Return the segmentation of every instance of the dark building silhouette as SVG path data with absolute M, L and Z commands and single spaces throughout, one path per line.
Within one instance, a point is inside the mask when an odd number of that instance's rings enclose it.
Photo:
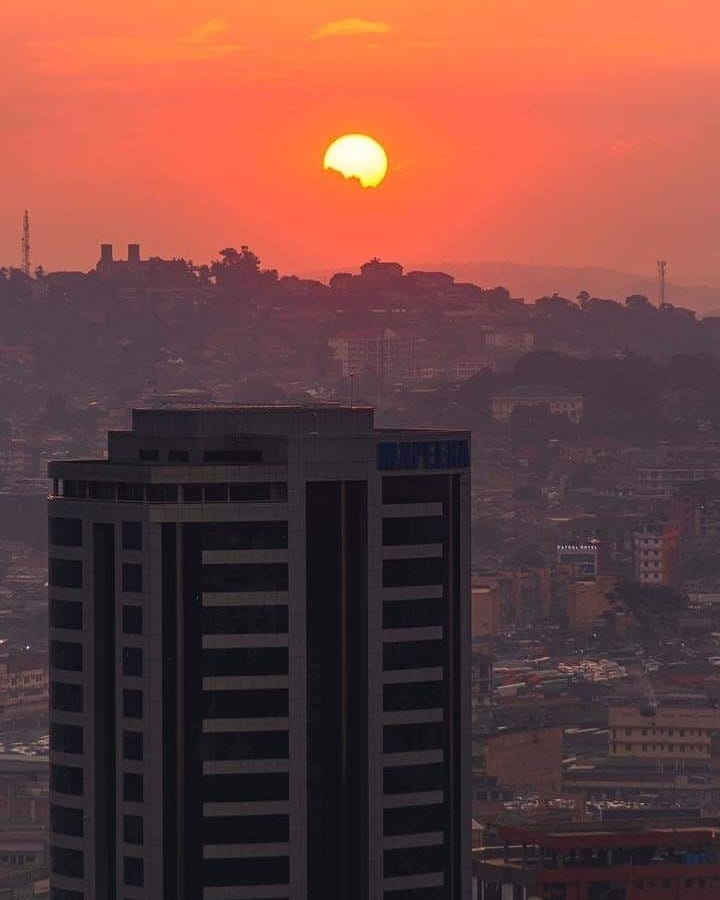
M 304 898 L 466 899 L 470 893 L 470 775 L 469 434 L 374 429 L 371 408 L 248 407 L 134 411 L 132 432 L 110 432 L 108 460 L 50 463 L 53 491 L 49 502 L 51 687 L 51 884 L 53 900 Z

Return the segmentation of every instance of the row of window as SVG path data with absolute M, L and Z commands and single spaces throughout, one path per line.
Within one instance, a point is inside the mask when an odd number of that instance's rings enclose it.
M 143 503 L 178 503 L 253 502 L 258 503 L 287 501 L 287 484 L 283 482 L 265 482 L 189 484 L 151 484 L 118 482 L 78 481 L 64 479 L 58 486 L 59 496 L 68 499 L 83 499 Z
M 693 736 L 701 737 L 705 734 L 709 735 L 710 731 L 706 729 L 692 728 L 679 729 L 677 728 L 667 728 L 654 727 L 650 728 L 644 728 L 640 730 L 643 737 L 649 734 L 653 736 L 658 735 L 662 736 L 665 735 L 672 737 L 676 735 L 680 737 Z M 623 729 L 625 736 L 631 736 L 634 731 L 639 730 L 636 728 L 627 728 Z M 612 731 L 613 737 L 617 737 L 619 729 L 613 727 Z
M 656 750 L 681 753 L 694 752 L 704 753 L 709 755 L 709 749 L 708 745 L 683 744 L 662 743 L 658 744 L 641 744 L 642 752 L 654 751 Z M 630 753 L 633 749 L 637 750 L 638 744 L 625 743 L 624 746 L 625 751 Z M 618 744 L 613 742 L 613 752 L 617 753 Z
M 289 733 L 285 731 L 261 731 L 259 732 L 227 732 L 203 734 L 199 739 L 197 750 L 201 759 L 213 761 L 232 760 L 252 760 L 289 759 Z
M 50 846 L 51 871 L 55 874 L 66 877 L 79 878 L 84 877 L 84 855 L 82 851 L 60 847 Z M 137 887 L 144 887 L 144 862 L 142 858 L 136 857 L 123 857 L 123 882 L 126 886 Z M 83 897 L 78 892 L 61 890 L 54 890 L 52 896 L 54 900 L 71 900 L 74 896 Z
M 50 643 L 50 664 L 55 670 L 77 672 L 83 672 L 83 645 L 76 642 L 53 640 Z M 124 675 L 138 677 L 142 676 L 142 648 L 128 648 L 122 649 L 122 667 Z M 74 691 L 65 691 L 65 688 L 81 687 L 76 685 L 63 685 L 62 688 L 57 688 L 59 702 L 63 702 L 61 698 Z M 137 619 L 131 619 L 130 625 L 134 627 L 143 625 L 141 617 Z M 125 633 L 136 633 L 128 629 Z M 55 702 L 51 696 L 51 704 Z M 68 711 L 83 711 L 81 709 Z M 53 682 L 56 686 L 61 683 Z M 51 684 L 51 695 L 53 689 Z M 53 706 L 52 708 L 62 708 Z
M 232 449 L 225 449 L 207 450 L 203 452 L 203 462 L 208 463 L 249 465 L 262 462 L 262 451 L 234 448 Z M 190 462 L 190 451 L 182 449 L 169 449 L 166 458 L 168 462 L 175 463 Z M 160 462 L 160 450 L 155 448 L 140 448 L 138 452 L 138 460 L 146 462 Z
M 49 561 L 49 586 L 56 587 L 79 589 L 83 587 L 83 569 L 81 561 L 51 557 Z M 125 563 L 122 567 L 122 591 L 135 593 L 143 591 L 143 572 L 141 564 Z
M 82 630 L 83 624 L 83 609 L 81 601 L 70 601 L 51 598 L 50 603 L 50 623 L 52 627 L 70 630 Z M 143 615 L 141 606 L 131 605 L 122 605 L 122 633 L 139 635 L 143 633 Z
M 48 520 L 48 541 L 50 545 L 69 547 L 81 547 L 83 542 L 83 521 L 79 518 L 50 516 Z M 123 522 L 121 527 L 122 545 L 123 550 L 142 550 L 142 522 Z

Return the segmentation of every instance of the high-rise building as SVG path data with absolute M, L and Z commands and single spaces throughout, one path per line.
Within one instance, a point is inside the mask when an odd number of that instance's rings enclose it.
M 110 432 L 108 460 L 50 463 L 49 552 L 51 671 L 51 879 L 53 900 L 344 900 L 466 900 L 471 881 L 469 435 L 462 433 L 374 429 L 372 410 L 364 408 L 242 407 L 238 408 L 135 410 L 130 432 Z

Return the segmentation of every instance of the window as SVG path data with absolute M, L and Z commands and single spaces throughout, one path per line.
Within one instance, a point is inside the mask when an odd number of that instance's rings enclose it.
M 140 845 L 144 844 L 144 825 L 142 816 L 130 815 L 124 815 L 123 820 L 123 838 L 126 843 Z
M 201 738 L 201 756 L 203 760 L 283 759 L 287 759 L 289 754 L 289 735 L 287 731 L 267 731 L 265 732 L 224 732 L 203 734 Z
M 159 450 L 155 449 L 145 449 L 141 448 L 139 451 L 139 459 L 146 462 L 159 461 Z
M 178 499 L 178 486 L 175 484 L 149 484 L 146 488 L 148 502 L 157 503 L 176 503 Z
M 423 874 L 443 871 L 446 866 L 447 848 L 443 846 L 434 846 L 430 847 L 415 847 L 384 851 L 384 877 L 388 878 Z
M 203 776 L 202 796 L 205 802 L 223 802 L 289 800 L 289 773 L 257 773 L 255 774 L 210 775 Z
M 142 887 L 144 884 L 144 862 L 142 858 L 134 857 L 124 857 L 123 862 L 123 870 L 124 884 L 129 886 Z
M 118 499 L 127 502 L 144 502 L 145 496 L 145 485 L 138 483 L 118 483 Z
M 383 604 L 383 627 L 387 629 L 400 628 L 441 626 L 445 624 L 446 618 L 446 605 L 442 599 L 415 599 L 417 600 L 394 601 L 388 601 Z
M 128 634 L 136 634 L 138 635 L 143 633 L 143 614 L 142 607 L 135 605 L 123 605 L 122 610 L 122 623 L 123 633 Z
M 228 485 L 222 483 L 218 484 L 205 484 L 205 502 L 209 503 L 214 502 L 227 502 L 228 496 Z
M 143 673 L 143 654 L 141 648 L 131 647 L 123 647 L 122 652 L 122 670 L 124 676 L 141 677 Z
M 144 787 L 142 774 L 134 773 L 123 773 L 123 799 L 127 802 L 143 802 Z
M 70 808 L 55 804 L 50 804 L 50 828 L 51 832 L 75 837 L 84 837 L 84 813 L 82 809 Z
M 52 874 L 73 878 L 82 878 L 84 874 L 84 859 L 83 852 L 79 850 L 72 850 L 67 848 L 50 846 L 50 866 Z
M 285 549 L 288 545 L 288 527 L 286 522 L 230 522 L 226 523 L 212 523 L 201 525 L 202 547 L 206 550 L 267 549 Z
M 383 789 L 385 794 L 389 795 L 442 790 L 447 784 L 447 775 L 444 764 L 439 763 L 417 765 L 385 767 L 383 774 Z
M 76 630 L 81 630 L 83 626 L 83 610 L 82 603 L 78 601 L 69 601 L 50 598 L 50 623 L 51 627 Z
M 426 476 L 385 476 L 382 480 L 382 504 L 430 503 L 435 502 L 444 502 L 448 487 L 448 479 L 444 476 Z
M 202 675 L 210 676 L 269 675 L 273 674 L 284 675 L 288 674 L 288 648 L 283 647 L 277 648 L 266 648 L 206 649 L 202 651 Z
M 384 835 L 389 836 L 435 832 L 443 832 L 447 827 L 447 814 L 443 805 L 438 805 L 403 807 L 384 810 Z
M 274 843 L 287 842 L 289 838 L 289 817 L 285 815 L 259 815 L 255 816 L 222 816 L 205 818 L 202 823 L 202 838 L 203 844 L 227 844 L 229 834 L 233 835 L 233 840 L 239 844 L 260 843 Z
M 82 644 L 73 642 L 52 640 L 50 643 L 50 663 L 51 667 L 60 670 L 80 672 L 83 670 L 83 648 Z
M 143 547 L 142 522 L 129 521 L 122 523 L 122 550 L 140 551 Z
M 412 558 L 410 559 L 395 559 L 383 561 L 383 587 L 389 587 L 440 585 L 444 583 L 445 567 L 443 558 Z
M 262 462 L 262 456 L 261 452 L 256 450 L 234 449 L 223 449 L 219 450 L 209 450 L 204 452 L 204 461 L 208 463 L 221 463 L 250 464 Z
M 57 752 L 76 754 L 83 754 L 83 730 L 81 726 L 71 725 L 56 723 L 51 723 L 50 728 L 50 749 Z
M 203 860 L 202 867 L 202 878 L 205 886 L 231 886 L 289 884 L 289 858 L 285 855 L 275 857 L 253 857 L 230 859 L 211 859 Z
M 116 483 L 92 481 L 88 483 L 88 494 L 90 499 L 99 500 L 115 500 L 116 496 Z
M 447 527 L 444 519 L 440 516 L 431 516 L 427 517 L 412 517 L 384 518 L 382 525 L 384 546 L 419 545 L 424 544 L 443 543 L 446 537 Z
M 220 719 L 225 718 L 251 718 L 284 717 L 288 715 L 288 689 L 265 689 L 251 690 L 206 691 L 202 693 L 203 717 Z
M 138 564 L 131 564 L 125 563 L 122 567 L 122 590 L 125 592 L 142 592 L 143 588 L 143 574 L 142 565 Z
M 441 723 L 417 723 L 402 725 L 385 726 L 383 730 L 384 736 L 383 745 L 385 753 L 397 753 L 423 751 L 442 748 L 444 744 L 445 732 L 445 726 Z
M 50 791 L 72 795 L 82 795 L 83 791 L 83 772 L 82 768 L 55 764 L 50 766 Z
M 127 718 L 142 718 L 143 712 L 143 696 L 142 691 L 133 689 L 123 689 L 123 715 Z
M 441 640 L 422 640 L 424 641 L 396 642 L 385 643 L 383 647 L 383 666 L 386 671 L 419 668 L 432 668 L 442 666 L 445 658 L 444 645 Z
M 82 563 L 78 560 L 72 560 L 57 558 L 49 558 L 49 584 L 55 587 L 78 588 L 82 588 L 83 584 L 82 569 Z
M 287 502 L 287 484 L 283 482 L 265 483 L 257 482 L 253 483 L 231 484 L 229 491 L 230 502 Z
M 50 900 L 84 900 L 84 894 L 81 892 L 57 888 L 52 888 L 51 891 Z
M 168 462 L 188 462 L 190 454 L 188 450 L 168 450 Z
M 444 685 L 440 680 L 430 682 L 416 682 L 410 683 L 388 684 L 383 686 L 384 706 L 384 711 L 442 708 L 444 704 Z
M 204 634 L 223 634 L 288 633 L 288 607 L 284 605 L 273 606 L 263 605 L 259 606 L 203 607 L 201 614 Z
M 202 502 L 202 485 L 198 484 L 187 484 L 183 486 L 183 500 L 185 503 Z
M 58 711 L 83 713 L 83 694 L 81 685 L 71 684 L 55 681 L 50 681 L 50 704 L 52 709 Z
M 123 731 L 123 758 L 129 760 L 143 760 L 143 732 L 129 731 Z
M 288 567 L 286 563 L 260 563 L 256 564 L 232 564 L 204 565 L 202 573 L 202 589 L 206 592 L 242 592 L 265 591 L 286 591 L 288 587 Z
M 78 518 L 51 517 L 48 519 L 48 542 L 52 545 L 70 547 L 78 547 L 82 546 L 82 520 Z

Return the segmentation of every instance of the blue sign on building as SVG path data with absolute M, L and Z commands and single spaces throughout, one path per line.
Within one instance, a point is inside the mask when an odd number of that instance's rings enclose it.
M 377 445 L 377 463 L 379 471 L 395 471 L 426 470 L 456 468 L 467 468 L 470 464 L 469 440 L 465 439 L 449 440 L 406 442 L 384 442 Z

